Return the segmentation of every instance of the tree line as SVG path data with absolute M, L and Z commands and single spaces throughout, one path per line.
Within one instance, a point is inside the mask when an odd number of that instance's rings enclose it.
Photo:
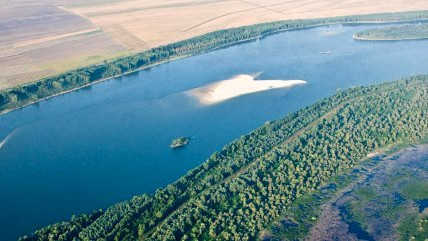
M 416 24 L 406 24 L 404 25 L 387 27 L 371 29 L 359 32 L 354 35 L 354 38 L 360 40 L 407 40 L 424 39 L 428 39 L 428 24 L 424 23 L 420 23 Z
M 368 87 L 356 87 L 343 91 L 287 116 L 283 119 L 271 122 L 225 146 L 222 150 L 213 154 L 207 161 L 167 187 L 159 189 L 152 195 L 145 194 L 115 205 L 93 217 L 83 216 L 82 221 L 78 217 L 71 221 L 55 224 L 39 230 L 21 240 L 257 240 L 259 233 L 273 221 L 300 196 L 317 188 L 339 171 L 348 169 L 352 167 L 374 150 L 402 141 L 418 141 L 428 136 L 428 74 Z
M 324 25 L 336 24 L 359 23 L 379 23 L 394 22 L 423 21 L 428 19 L 428 11 L 416 11 L 413 12 L 361 15 L 342 17 L 325 18 L 301 20 L 290 20 L 259 24 L 254 25 L 217 31 L 182 41 L 158 47 L 139 53 L 94 65 L 69 71 L 58 75 L 42 79 L 35 82 L 0 91 L 0 112 L 12 110 L 54 95 L 90 84 L 100 80 L 116 76 L 166 61 L 173 59 L 194 55 L 229 45 L 262 37 L 282 31 L 299 29 Z

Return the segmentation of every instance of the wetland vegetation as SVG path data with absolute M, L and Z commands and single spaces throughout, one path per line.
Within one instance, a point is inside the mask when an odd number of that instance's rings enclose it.
M 221 151 L 213 154 L 207 161 L 167 187 L 159 189 L 152 195 L 145 194 L 115 205 L 102 212 L 74 218 L 70 221 L 56 224 L 39 230 L 21 240 L 200 240 L 255 240 L 270 225 L 307 194 L 315 191 L 339 173 L 349 170 L 359 164 L 373 151 L 398 143 L 411 143 L 423 141 L 428 134 L 428 76 L 420 75 L 388 83 L 366 87 L 355 87 L 338 93 L 279 120 L 271 122 L 225 146 Z M 407 230 L 414 225 L 425 225 L 425 218 L 417 216 L 408 221 L 403 220 L 399 235 L 409 235 L 415 233 Z M 360 206 L 351 202 L 348 206 L 353 220 L 360 223 L 365 217 L 363 212 L 354 213 Z M 424 196 L 410 185 L 402 195 L 408 195 L 413 201 L 423 200 Z M 311 215 L 301 214 L 310 223 L 315 223 L 319 214 L 315 209 Z M 357 192 L 368 199 L 372 196 L 370 191 Z M 393 212 L 386 210 L 386 214 L 397 215 Z
M 363 182 L 358 185 L 349 192 L 341 197 L 336 203 L 337 206 L 346 208 L 346 214 L 349 218 L 347 222 L 352 223 L 356 223 L 360 230 L 357 234 L 364 233 L 373 240 L 425 240 L 428 236 L 424 236 L 424 221 L 427 215 L 426 207 L 420 207 L 420 200 L 425 200 L 428 196 L 427 190 L 428 166 L 428 148 L 425 144 L 421 146 L 411 147 L 387 157 L 383 157 L 383 162 L 380 169 L 373 171 L 369 177 Z
M 407 143 L 401 143 L 378 151 L 354 167 L 334 176 L 320 188 L 315 191 L 306 194 L 299 198 L 288 208 L 279 217 L 260 234 L 260 240 L 372 240 L 423 240 L 427 239 L 425 221 L 427 213 L 426 205 L 420 205 L 420 200 L 425 200 L 427 194 L 426 181 L 428 153 L 428 148 L 426 144 L 414 146 Z

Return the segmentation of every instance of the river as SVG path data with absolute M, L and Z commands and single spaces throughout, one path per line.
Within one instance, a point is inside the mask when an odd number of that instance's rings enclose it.
M 362 85 L 368 85 L 428 71 L 428 41 L 387 42 L 365 42 L 353 40 L 352 35 L 356 32 L 372 27 L 359 25 L 351 26 L 336 25 L 281 33 L 258 40 L 171 62 L 107 81 L 11 112 L 0 117 L 0 237 L 4 240 L 15 240 L 20 236 L 52 223 L 69 219 L 71 215 L 107 207 L 116 202 L 128 199 L 134 195 L 153 192 L 157 188 L 165 186 L 200 164 L 212 153 L 231 141 L 271 120 L 277 119 L 335 93 L 339 89 Z M 260 73 L 259 79 L 306 80 L 307 84 L 291 88 L 275 89 L 243 96 L 212 105 L 203 105 L 185 93 L 190 90 L 241 74 Z M 173 151 L 169 146 L 171 140 L 180 136 L 194 136 L 188 147 Z

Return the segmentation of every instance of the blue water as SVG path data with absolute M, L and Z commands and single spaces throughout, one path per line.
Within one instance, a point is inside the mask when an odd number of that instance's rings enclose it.
M 419 73 L 428 73 L 428 41 L 392 42 L 359 42 L 352 39 L 353 33 L 369 27 L 365 26 L 334 26 L 282 33 L 259 40 L 172 62 L 122 77 L 114 79 L 0 116 L 0 140 L 9 137 L 0 150 L 0 236 L 2 240 L 14 240 L 19 236 L 51 223 L 68 219 L 71 215 L 107 207 L 116 202 L 128 199 L 137 194 L 148 193 L 173 181 L 201 163 L 213 152 L 220 149 L 223 145 L 260 126 L 268 120 L 277 119 L 334 93 L 340 88 L 377 83 Z M 203 106 L 186 95 L 185 91 L 239 74 L 264 71 L 260 79 L 305 79 L 309 84 L 289 89 L 273 90 L 244 96 L 211 106 Z M 191 143 L 183 149 L 173 151 L 169 147 L 170 141 L 179 136 L 195 136 Z M 329 55 L 320 55 L 325 50 L 334 51 Z
M 358 240 L 375 241 L 375 240 L 367 231 L 362 228 L 360 223 L 359 223 L 353 219 L 352 214 L 345 206 L 339 206 L 338 208 L 340 212 L 340 216 L 342 217 L 342 221 L 346 222 L 347 225 L 348 223 L 348 232 L 351 234 L 355 234 Z

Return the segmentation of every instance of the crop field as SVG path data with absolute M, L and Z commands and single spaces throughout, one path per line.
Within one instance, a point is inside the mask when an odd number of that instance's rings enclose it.
M 29 82 L 74 68 L 98 62 L 121 55 L 126 54 L 126 50 L 88 20 L 57 7 L 55 2 L 43 1 L 12 1 L 7 0 L 0 13 L 0 89 L 4 89 Z
M 311 0 L 231 0 L 203 0 L 199 1 L 181 0 L 160 1 L 150 0 L 134 0 L 130 1 L 111 2 L 104 4 L 73 6 L 67 9 L 89 19 L 96 25 L 102 28 L 109 27 L 107 32 L 111 34 L 116 30 L 110 26 L 120 26 L 131 34 L 140 39 L 142 47 L 148 46 L 152 47 L 177 41 L 216 30 L 279 20 L 299 19 L 373 13 L 382 12 L 406 11 L 428 9 L 427 1 L 414 0 L 410 2 L 405 0 L 395 1 L 379 0 L 369 1 L 346 0 L 342 1 L 330 0 L 317 1 Z M 119 34 L 117 38 L 129 38 L 124 34 Z
M 300 0 L 201 0 L 197 1 L 183 0 L 90 0 L 86 1 L 58 0 L 24 0 L 20 1 L 4 0 L 0 13 L 0 90 L 26 83 L 71 69 L 136 52 L 221 29 L 281 20 L 338 16 L 358 14 L 420 10 L 428 9 L 428 2 L 421 0 L 374 0 L 370 1 L 348 0 L 341 1 L 333 0 Z

